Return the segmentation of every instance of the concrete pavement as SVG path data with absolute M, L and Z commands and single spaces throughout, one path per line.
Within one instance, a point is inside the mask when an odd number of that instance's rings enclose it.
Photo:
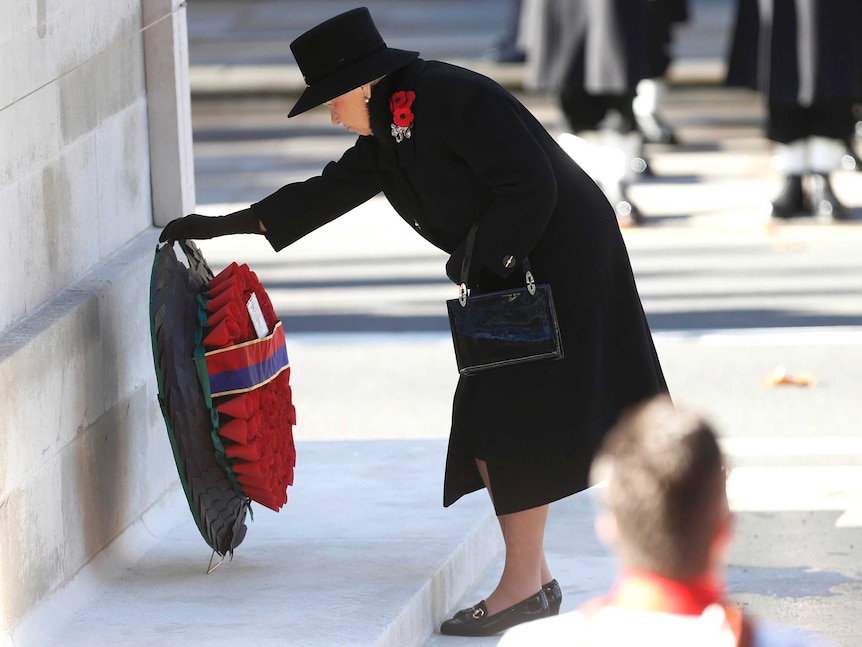
M 209 554 L 177 489 L 16 631 L 15 646 L 114 644 L 259 645 L 434 645 L 494 644 L 495 639 L 463 640 L 432 634 L 442 618 L 488 594 L 500 573 L 500 539 L 485 493 L 473 494 L 446 510 L 441 507 L 442 473 L 455 373 L 443 301 L 455 295 L 442 270 L 446 256 L 417 238 L 379 197 L 277 255 L 258 237 L 230 237 L 200 244 L 214 269 L 234 260 L 248 263 L 261 278 L 285 323 L 299 423 L 296 483 L 279 515 L 260 508 L 233 560 L 206 576 Z M 847 646 L 862 645 L 857 609 L 862 601 L 862 575 L 856 555 L 862 540 L 862 411 L 858 394 L 862 364 L 862 225 L 808 220 L 774 227 L 761 209 L 778 184 L 761 131 L 762 107 L 753 95 L 708 84 L 715 79 L 728 18 L 726 2 L 695 1 L 695 22 L 681 35 L 678 77 L 665 111 L 683 144 L 648 149 L 656 177 L 646 178 L 632 190 L 649 225 L 624 231 L 642 296 L 674 399 L 706 411 L 725 433 L 725 445 L 735 468 L 728 486 L 739 527 L 727 579 L 732 595 L 756 615 L 830 634 Z M 338 0 L 282 3 L 205 1 L 188 7 L 193 70 L 201 80 L 193 103 L 199 212 L 217 214 L 248 203 L 292 180 L 305 178 L 350 144 L 351 138 L 330 126 L 324 110 L 286 121 L 292 87 L 253 86 L 244 74 L 212 72 L 239 59 L 259 82 L 292 69 L 286 36 L 352 5 Z M 480 61 L 502 28 L 504 2 L 379 2 L 367 2 L 392 46 L 421 48 L 430 57 Z M 613 578 L 613 561 L 593 535 L 589 492 L 552 505 L 547 538 L 549 561 L 564 590 L 564 611 L 605 590 Z M 858 215 L 862 206 L 862 173 L 836 173 L 835 188 Z M 790 374 L 812 373 L 816 387 L 766 387 L 762 380 L 780 365 Z M 551 99 L 522 95 L 551 131 L 562 129 L 562 118 Z M 517 65 L 490 69 L 517 76 Z

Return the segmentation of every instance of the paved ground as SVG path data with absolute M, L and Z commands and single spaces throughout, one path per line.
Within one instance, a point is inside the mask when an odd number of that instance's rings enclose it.
M 862 409 L 857 392 L 862 376 L 862 226 L 809 219 L 776 227 L 763 210 L 780 183 L 770 164 L 770 147 L 762 136 L 763 106 L 752 93 L 717 86 L 730 18 L 729 2 L 694 2 L 694 22 L 678 34 L 674 87 L 664 113 L 677 128 L 681 146 L 648 148 L 655 177 L 643 179 L 631 192 L 647 217 L 648 226 L 625 231 L 640 289 L 675 399 L 706 410 L 726 433 L 726 447 L 736 467 L 730 487 L 738 522 L 738 539 L 728 575 L 735 597 L 761 616 L 829 633 L 847 645 L 862 644 L 862 632 L 854 611 L 862 601 L 862 573 L 854 556 L 862 537 Z M 309 379 L 302 434 L 329 439 L 377 437 L 381 415 L 393 421 L 399 437 L 444 437 L 449 410 L 434 403 L 447 395 L 455 381 L 452 359 L 444 356 L 448 339 L 443 301 L 453 293 L 441 270 L 445 257 L 408 232 L 381 201 L 375 201 L 279 255 L 253 243 L 246 248 L 295 337 L 296 351 L 316 358 L 310 376 L 296 370 L 297 388 Z M 215 101 L 209 91 L 194 104 L 198 195 L 214 214 L 226 209 L 221 203 L 246 204 L 292 180 L 307 177 L 352 141 L 331 126 L 323 110 L 289 121 L 284 118 L 291 97 L 276 96 L 250 101 Z M 437 2 L 418 24 L 411 15 L 418 3 L 368 3 L 393 46 L 421 49 L 426 56 L 488 65 L 480 58 L 505 27 L 501 2 Z M 548 544 L 571 608 L 607 586 L 613 565 L 589 531 L 590 506 L 584 498 L 575 497 L 553 510 Z M 267 3 L 259 3 L 280 44 L 247 51 L 240 61 L 290 66 L 290 54 L 281 39 L 282 29 L 315 21 L 307 3 L 295 3 L 298 18 L 265 14 Z M 832 178 L 839 195 L 862 217 L 862 173 L 840 172 Z M 547 96 L 520 96 L 554 133 L 563 130 L 561 114 Z M 790 374 L 813 373 L 817 387 L 766 387 L 763 379 L 780 366 Z M 461 602 L 466 606 L 489 591 L 499 573 L 498 565 Z M 216 262 L 238 255 L 236 244 L 217 241 L 207 251 Z M 344 384 L 329 407 L 318 401 L 315 384 Z M 357 424 L 344 428 L 332 406 L 358 412 Z M 218 57 L 199 46 L 192 54 L 200 64 Z M 489 69 L 510 83 L 516 66 Z M 383 361 L 400 344 L 399 360 Z M 429 644 L 453 644 L 439 636 Z
M 187 644 L 328 645 L 421 645 L 442 617 L 487 595 L 499 575 L 499 540 L 485 495 L 473 494 L 446 511 L 440 506 L 443 458 L 456 373 L 443 302 L 455 294 L 443 271 L 445 256 L 416 237 L 379 197 L 277 255 L 257 237 L 230 237 L 201 244 L 214 269 L 232 260 L 247 261 L 259 275 L 285 322 L 298 415 L 299 466 L 290 502 L 279 516 L 262 511 L 235 559 L 211 576 L 200 576 L 206 557 L 180 496 L 163 504 L 170 510 L 149 520 L 150 547 L 145 554 L 106 559 L 110 566 L 42 611 L 16 645 L 55 644 L 24 639 L 47 635 L 64 644 L 147 644 L 166 638 Z M 647 150 L 656 176 L 643 179 L 631 192 L 647 217 L 647 225 L 624 233 L 661 359 L 675 400 L 705 410 L 720 426 L 734 469 L 729 486 L 738 529 L 727 582 L 734 597 L 761 617 L 827 633 L 849 646 L 862 645 L 862 572 L 857 555 L 862 539 L 862 404 L 862 224 L 806 220 L 775 227 L 762 209 L 778 185 L 762 130 L 763 107 L 752 94 L 716 86 L 730 17 L 728 1 L 694 0 L 694 22 L 679 34 L 676 80 L 664 113 L 678 129 L 681 145 Z M 337 0 L 245 1 L 199 0 L 189 5 L 197 191 L 200 212 L 218 214 L 252 202 L 287 182 L 306 178 L 350 144 L 352 138 L 331 126 L 323 109 L 286 120 L 298 77 L 287 47 L 290 37 L 353 3 Z M 421 49 L 426 56 L 463 61 L 513 83 L 521 68 L 492 66 L 481 58 L 505 27 L 505 0 L 368 0 L 368 4 L 391 45 Z M 613 561 L 592 534 L 589 493 L 553 505 L 547 541 L 550 563 L 565 592 L 564 610 L 604 591 L 613 577 Z M 862 218 L 862 173 L 835 173 L 835 189 Z M 554 133 L 563 128 L 560 112 L 548 97 L 520 95 Z M 780 366 L 791 376 L 813 375 L 817 385 L 767 387 L 763 380 Z M 494 639 L 470 641 L 432 635 L 426 645 L 494 644 Z M 74 603 L 82 585 L 89 595 Z
M 823 631 L 850 645 L 862 643 L 854 610 L 862 600 L 862 573 L 853 554 L 862 538 L 862 443 L 858 389 L 862 373 L 861 227 L 811 220 L 775 227 L 764 211 L 779 182 L 770 165 L 770 146 L 762 137 L 763 107 L 756 95 L 707 83 L 718 79 L 730 16 L 725 2 L 698 2 L 693 24 L 679 34 L 675 85 L 664 113 L 677 128 L 682 145 L 648 149 L 655 177 L 646 178 L 631 191 L 647 216 L 647 226 L 625 232 L 640 288 L 675 399 L 708 411 L 725 432 L 727 449 L 736 467 L 730 486 L 738 522 L 738 539 L 729 572 L 729 586 L 736 598 L 762 617 Z M 382 201 L 375 201 L 277 256 L 252 242 L 248 250 L 294 336 L 295 357 L 308 352 L 315 366 L 296 371 L 297 389 L 308 379 L 302 434 L 333 439 L 375 437 L 382 431 L 375 421 L 387 416 L 401 438 L 445 437 L 449 410 L 435 405 L 435 398 L 447 399 L 455 380 L 452 358 L 441 357 L 448 342 L 443 301 L 453 293 L 441 270 L 446 258 L 408 232 Z M 194 104 L 199 197 L 214 214 L 257 199 L 287 181 L 307 177 L 352 140 L 331 127 L 323 110 L 287 122 L 290 96 L 220 101 L 209 91 Z M 553 508 L 547 547 L 571 608 L 608 587 L 614 565 L 590 531 L 590 501 L 575 497 Z M 438 3 L 429 21 L 458 19 L 446 42 L 414 37 L 424 28 L 383 1 L 371 8 L 395 46 L 430 49 L 429 56 L 456 60 L 473 57 L 474 66 L 487 66 L 480 56 L 500 32 L 500 3 Z M 858 215 L 862 201 L 862 174 L 843 172 L 834 176 L 835 188 Z M 561 114 L 546 96 L 520 95 L 552 132 L 564 129 Z M 766 388 L 762 381 L 781 365 L 791 374 L 814 373 L 818 386 Z M 472 604 L 495 585 L 499 564 L 461 600 L 461 606 Z M 211 260 L 237 256 L 236 243 L 210 243 Z M 334 406 L 357 412 L 357 423 L 345 429 Z M 490 69 L 508 83 L 517 78 L 517 66 Z M 290 65 L 288 51 L 275 47 L 269 64 Z M 327 383 L 339 396 L 322 402 L 314 385 Z M 393 344 L 401 347 L 398 360 L 384 361 Z M 429 645 L 467 642 L 437 636 Z

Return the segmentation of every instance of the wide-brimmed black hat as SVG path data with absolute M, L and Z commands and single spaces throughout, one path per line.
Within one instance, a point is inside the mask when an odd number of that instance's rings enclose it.
M 307 87 L 288 115 L 292 117 L 392 72 L 418 57 L 420 53 L 387 47 L 376 27 L 367 8 L 361 7 L 338 15 L 318 25 L 295 39 L 290 46 L 294 56 L 305 79 Z

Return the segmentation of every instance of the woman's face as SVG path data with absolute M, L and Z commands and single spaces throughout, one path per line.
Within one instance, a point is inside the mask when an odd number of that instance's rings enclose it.
M 348 92 L 325 103 L 329 109 L 333 125 L 342 125 L 347 129 L 358 134 L 367 136 L 372 134 L 367 102 L 371 89 L 369 85 L 365 85 Z

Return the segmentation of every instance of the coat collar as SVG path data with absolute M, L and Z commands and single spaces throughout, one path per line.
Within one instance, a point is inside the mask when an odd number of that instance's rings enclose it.
M 418 92 L 412 108 L 416 116 L 411 129 L 412 136 L 397 143 L 391 133 L 393 120 L 389 104 L 390 99 L 395 92 L 406 90 L 416 91 L 416 83 L 425 63 L 422 59 L 418 59 L 381 79 L 373 88 L 371 98 L 368 105 L 374 140 L 378 147 L 380 157 L 379 161 L 381 168 L 403 167 L 412 165 L 415 159 L 415 139 L 421 132 L 421 116 L 422 102 Z

